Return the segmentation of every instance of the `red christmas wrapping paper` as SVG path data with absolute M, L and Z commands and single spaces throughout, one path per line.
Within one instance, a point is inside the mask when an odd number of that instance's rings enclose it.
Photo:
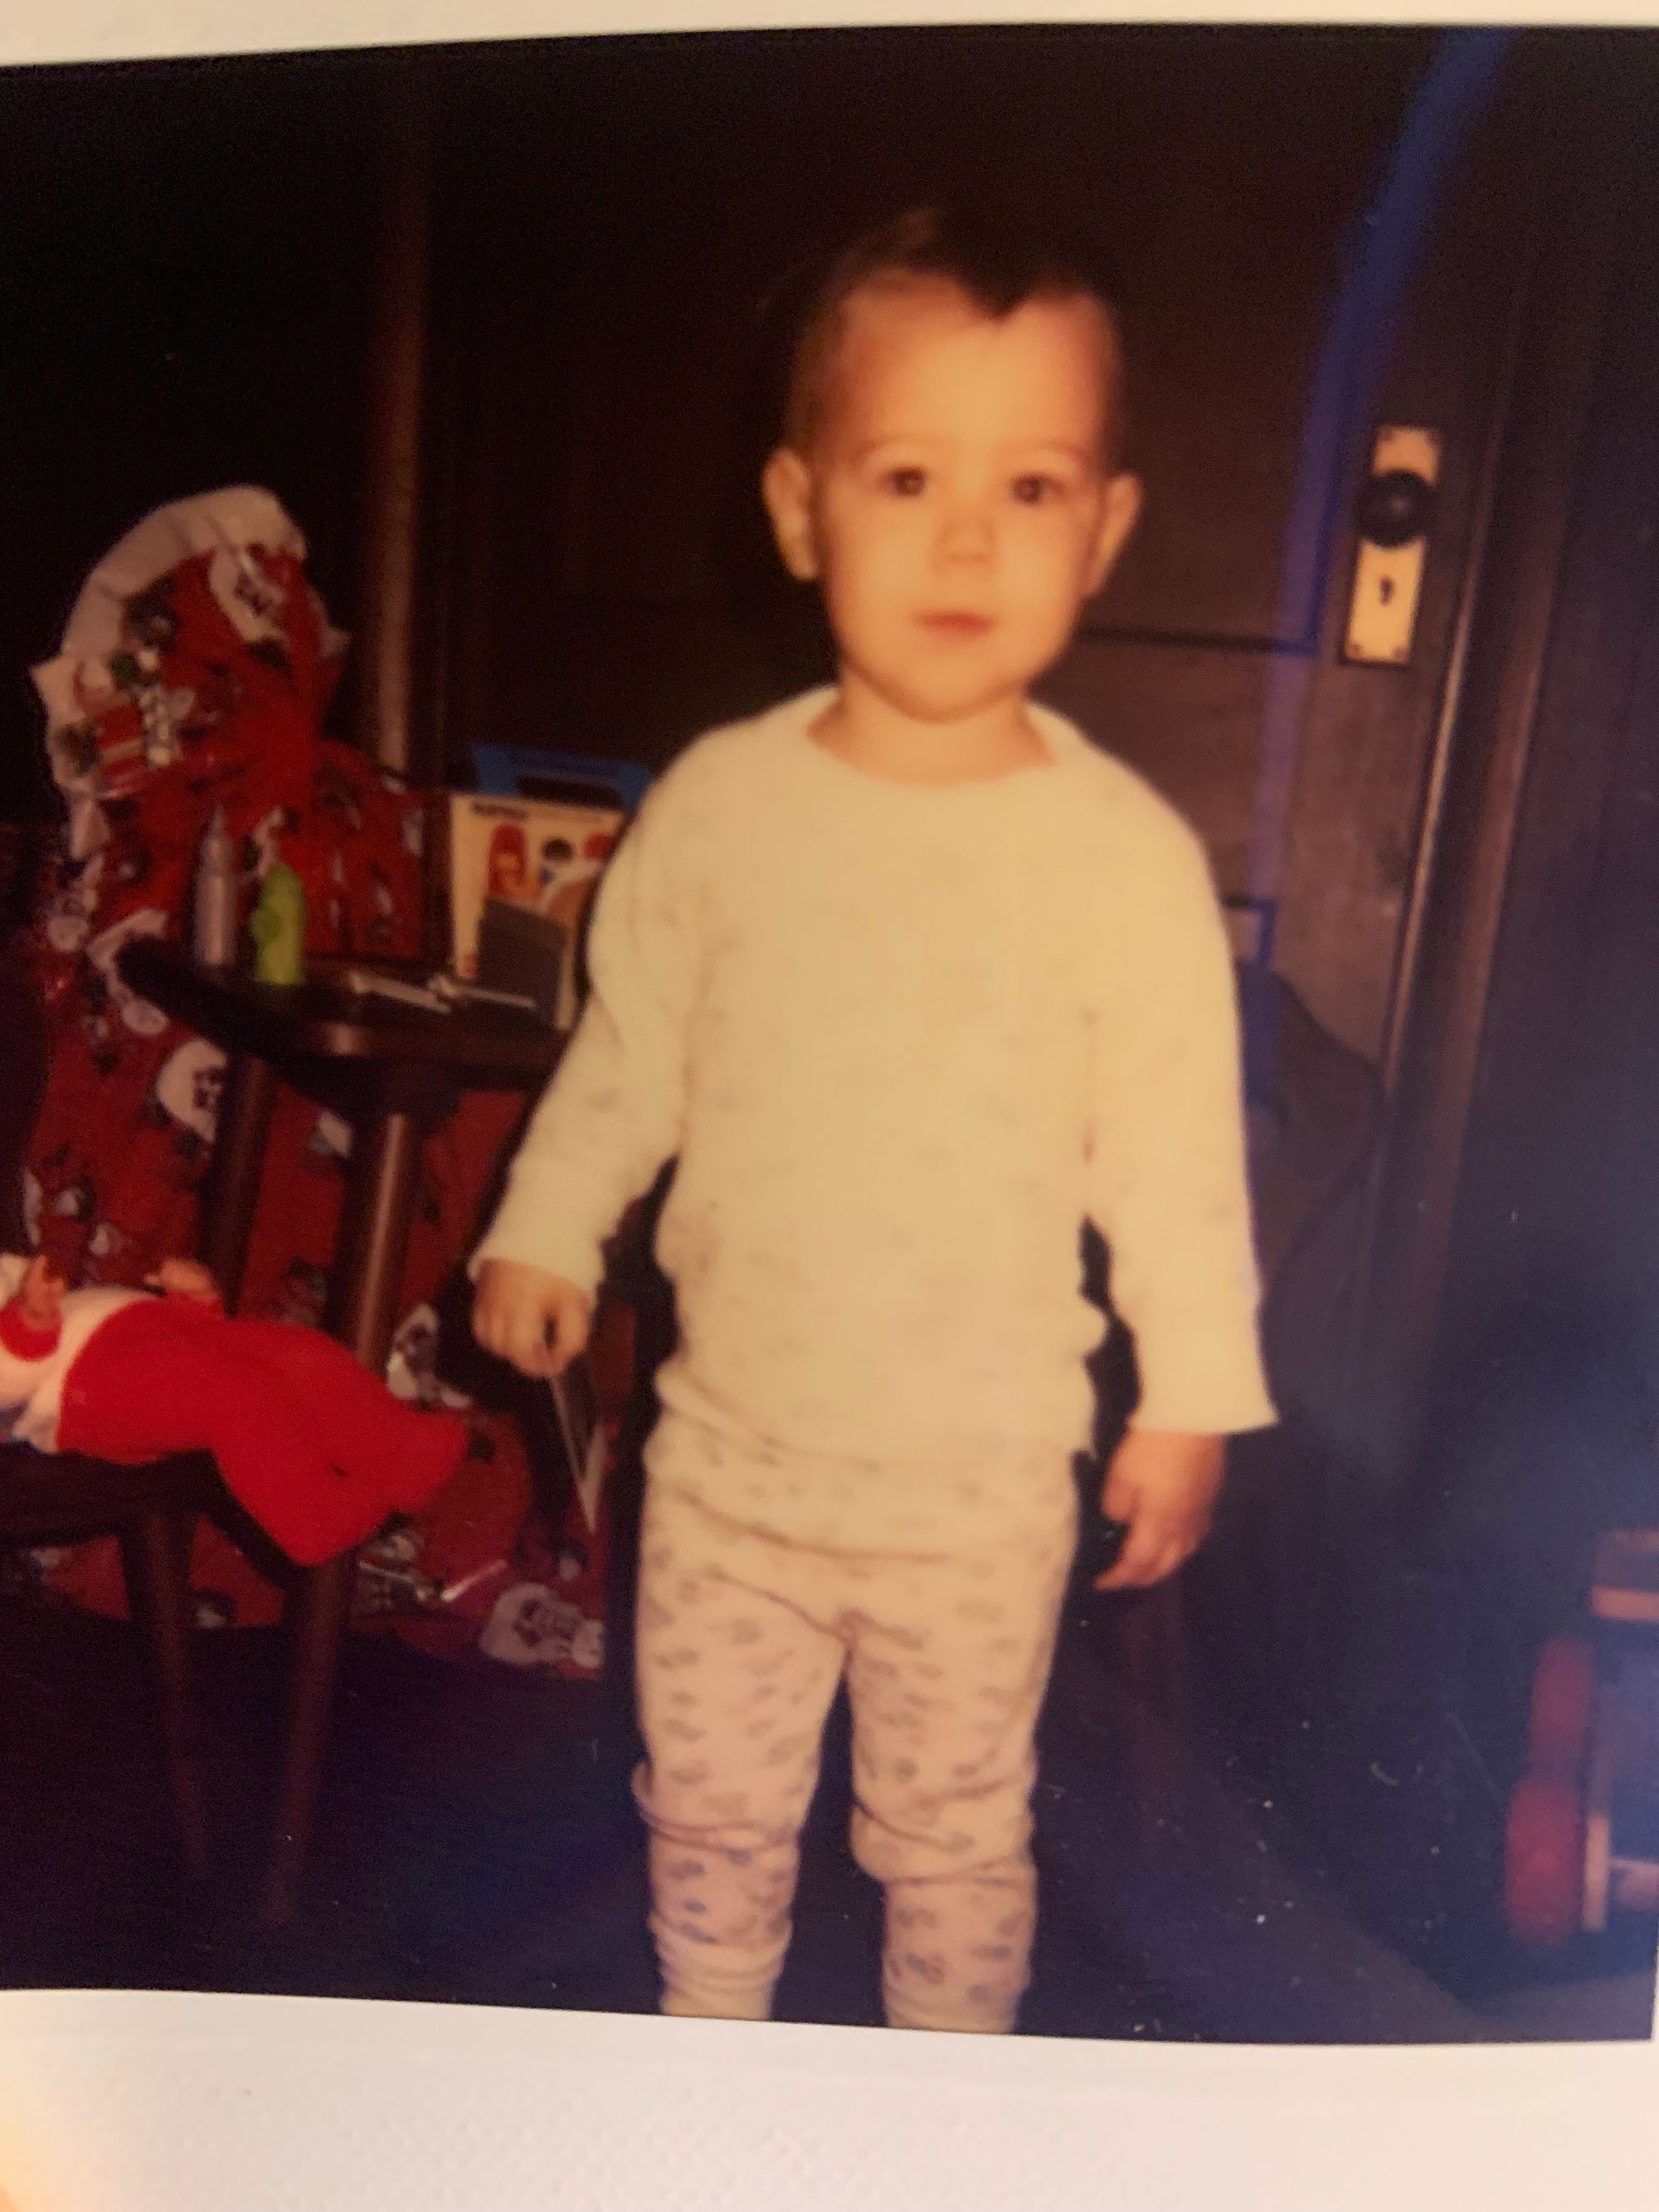
M 36 671 L 54 770 L 70 809 L 70 838 L 37 934 L 36 957 L 52 1035 L 52 1078 L 31 1152 L 27 1193 L 32 1232 L 75 1279 L 137 1285 L 166 1255 L 193 1249 L 200 1194 L 213 1146 L 224 1060 L 220 1051 L 132 995 L 116 972 L 118 951 L 135 934 L 184 935 L 197 844 L 218 805 L 254 879 L 280 854 L 306 885 L 308 951 L 366 957 L 418 955 L 422 937 L 422 803 L 353 750 L 320 733 L 345 647 L 306 579 L 304 539 L 270 495 L 243 487 L 158 511 L 120 543 L 88 580 L 56 659 Z M 435 1298 L 465 1254 L 499 1157 L 524 1106 L 512 1097 L 474 1093 L 425 1148 L 398 1331 L 387 1378 L 399 1395 L 465 1412 L 472 1439 L 466 1467 L 422 1515 L 367 1547 L 359 1577 L 357 1624 L 391 1628 L 426 1649 L 593 1674 L 603 1654 L 603 1539 L 574 1498 L 555 1528 L 535 1510 L 523 1437 L 511 1417 L 471 1403 L 440 1374 Z M 318 1326 L 341 1211 L 351 1132 L 339 1119 L 284 1088 L 276 1112 L 240 1310 Z M 204 1624 L 264 1625 L 278 1617 L 281 1595 L 226 1535 L 204 1522 L 192 1560 L 198 1616 Z M 115 1546 L 106 1541 L 29 1555 L 22 1571 L 48 1593 L 108 1614 L 125 1602 Z

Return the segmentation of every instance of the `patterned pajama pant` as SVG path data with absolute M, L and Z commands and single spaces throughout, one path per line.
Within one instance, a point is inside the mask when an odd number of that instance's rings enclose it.
M 1043 1447 L 996 1468 L 929 1472 L 918 1491 L 914 1470 L 783 1460 L 666 1415 L 653 1438 L 642 1538 L 638 1646 L 641 1719 L 648 1753 L 635 1786 L 651 1836 L 652 1922 L 669 2014 L 765 2018 L 790 1936 L 799 1832 L 817 1783 L 823 1722 L 844 1674 L 854 1720 L 852 1850 L 887 1893 L 883 1991 L 891 2026 L 989 2032 L 1011 2030 L 1026 1982 L 1036 1910 L 1029 1802 L 1036 1772 L 1033 1739 L 1076 1537 L 1076 1499 L 1066 1455 Z

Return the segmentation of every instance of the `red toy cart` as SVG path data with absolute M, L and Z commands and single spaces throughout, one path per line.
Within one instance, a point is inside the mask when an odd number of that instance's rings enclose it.
M 1505 1839 L 1504 1904 L 1508 1926 L 1523 1942 L 1558 1944 L 1577 1932 L 1605 1932 L 1613 1911 L 1659 1914 L 1659 1528 L 1610 1532 L 1596 1545 L 1587 1620 L 1580 1632 L 1553 1637 L 1542 1651 L 1534 1679 L 1527 1769 L 1510 1797 Z

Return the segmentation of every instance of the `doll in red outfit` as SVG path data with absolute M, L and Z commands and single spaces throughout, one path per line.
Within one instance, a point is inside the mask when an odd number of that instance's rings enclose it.
M 213 1277 L 195 1261 L 167 1260 L 144 1291 L 98 1285 L 71 1291 L 48 1258 L 0 1255 L 0 1418 L 9 1413 L 11 1436 L 45 1451 L 73 1451 L 127 1465 L 198 1449 L 212 1454 L 228 1489 L 280 1547 L 300 1565 L 313 1565 L 364 1540 L 392 1512 L 414 1513 L 458 1468 L 465 1448 L 465 1427 L 453 1415 L 407 1409 L 338 1343 L 316 1331 L 270 1322 L 226 1318 Z

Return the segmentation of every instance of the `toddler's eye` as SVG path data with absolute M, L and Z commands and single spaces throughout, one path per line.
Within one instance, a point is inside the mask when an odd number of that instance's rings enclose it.
M 926 472 L 921 468 L 907 466 L 890 470 L 885 473 L 884 483 L 886 489 L 899 497 L 912 498 L 921 495 L 926 487 Z
M 1046 503 L 1060 496 L 1063 488 L 1055 477 L 1038 473 L 1021 475 L 1014 480 L 1012 489 L 1015 500 L 1022 504 L 1036 505 Z

